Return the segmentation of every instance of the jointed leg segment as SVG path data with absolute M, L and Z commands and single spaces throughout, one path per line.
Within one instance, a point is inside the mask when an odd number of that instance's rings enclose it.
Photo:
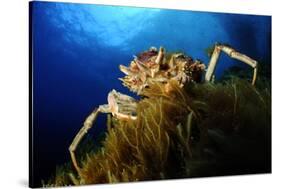
M 75 152 L 76 149 L 78 145 L 82 139 L 87 133 L 91 128 L 97 117 L 100 111 L 100 108 L 96 108 L 87 118 L 84 123 L 83 126 L 75 137 L 69 148 L 70 153 L 73 164 L 75 168 L 79 175 L 80 175 L 81 171 L 76 159 Z
M 219 58 L 220 52 L 222 51 L 224 52 L 232 58 L 239 60 L 247 64 L 253 68 L 254 70 L 252 81 L 252 85 L 254 85 L 256 80 L 257 74 L 257 61 L 256 61 L 245 55 L 238 52 L 234 49 L 228 46 L 222 45 L 215 45 L 215 47 L 211 58 L 209 64 L 205 77 L 205 81 L 209 81 L 211 80 L 214 73 L 217 62 Z
M 86 119 L 82 127 L 75 137 L 69 148 L 70 153 L 73 164 L 75 168 L 79 175 L 81 175 L 81 169 L 78 164 L 75 154 L 76 149 L 79 144 L 83 138 L 92 127 L 99 113 L 111 113 L 111 114 L 119 119 L 128 120 L 128 119 L 132 120 L 136 120 L 137 117 L 132 114 L 136 112 L 136 100 L 131 97 L 120 93 L 114 90 L 112 90 L 108 95 L 108 104 L 102 105 L 101 105 L 92 112 Z

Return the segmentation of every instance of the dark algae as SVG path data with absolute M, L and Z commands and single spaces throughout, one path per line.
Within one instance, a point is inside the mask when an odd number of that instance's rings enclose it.
M 109 114 L 107 118 L 107 130 L 105 136 L 100 138 L 100 145 L 96 146 L 92 144 L 90 134 L 79 146 L 78 160 L 81 170 L 79 175 L 70 162 L 58 167 L 56 173 L 47 181 L 43 182 L 43 186 L 59 186 L 127 182 L 170 179 L 229 175 L 263 173 L 271 173 L 271 86 L 269 74 L 270 64 L 260 63 L 259 68 L 263 68 L 258 74 L 255 86 L 251 84 L 252 70 L 233 67 L 226 71 L 220 80 L 212 82 L 188 82 L 183 86 L 177 81 L 172 79 L 166 82 L 151 82 L 148 87 L 144 87 L 141 92 L 141 98 L 137 104 L 136 110 L 137 120 L 120 120 Z M 154 53 L 140 55 L 144 59 L 148 59 Z

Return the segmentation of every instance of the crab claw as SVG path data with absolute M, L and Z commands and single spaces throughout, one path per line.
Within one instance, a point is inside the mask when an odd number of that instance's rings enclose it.
M 116 90 L 113 89 L 108 95 L 108 107 L 113 116 L 115 116 L 119 119 L 128 120 L 135 120 L 137 119 L 136 114 L 136 110 L 137 106 L 136 101 L 135 99 L 129 96 L 116 91 Z

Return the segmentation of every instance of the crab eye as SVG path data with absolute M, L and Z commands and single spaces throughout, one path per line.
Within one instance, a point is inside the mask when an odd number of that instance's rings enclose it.
M 137 113 L 135 112 L 131 112 L 131 116 L 137 116 Z

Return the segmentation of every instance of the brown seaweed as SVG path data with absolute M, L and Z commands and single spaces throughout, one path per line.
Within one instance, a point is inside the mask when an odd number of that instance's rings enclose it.
M 106 183 L 129 182 L 138 181 L 222 175 L 270 172 L 271 168 L 271 100 L 270 88 L 267 84 L 257 88 L 246 81 L 235 78 L 216 84 L 211 83 L 197 84 L 191 83 L 182 88 L 175 82 L 171 81 L 167 84 L 156 83 L 143 90 L 144 95 L 149 97 L 141 100 L 137 106 L 137 121 L 121 121 L 110 117 L 108 131 L 100 149 L 94 153 L 88 152 L 81 160 L 82 176 L 77 176 L 72 168 L 64 169 L 44 186 L 55 186 Z

